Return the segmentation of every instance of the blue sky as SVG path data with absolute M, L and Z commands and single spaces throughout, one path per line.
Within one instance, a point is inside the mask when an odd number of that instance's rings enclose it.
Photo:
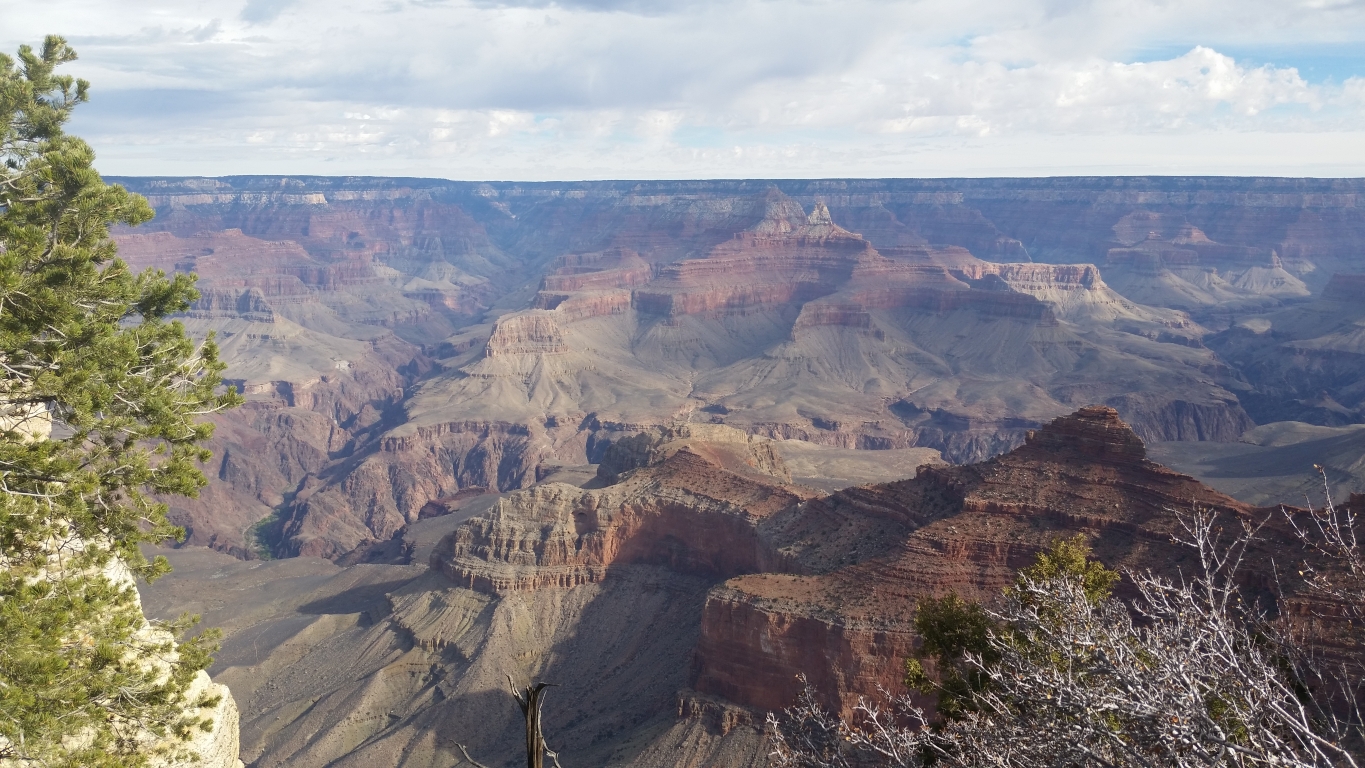
M 375 3 L 338 0 L 0 0 L 0 42 L 9 52 L 50 32 L 66 35 L 82 56 L 68 70 L 94 82 L 93 102 L 80 109 L 71 129 L 92 141 L 108 174 L 312 173 L 439 176 L 466 179 L 519 179 L 1156 174 L 1365 176 L 1365 0 L 838 0 L 383 0 Z

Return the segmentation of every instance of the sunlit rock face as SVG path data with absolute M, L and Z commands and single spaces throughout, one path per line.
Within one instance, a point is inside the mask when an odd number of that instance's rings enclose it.
M 1345 180 L 1125 178 L 740 182 L 460 183 L 435 180 L 230 177 L 219 179 L 119 179 L 158 209 L 153 223 L 117 236 L 129 264 L 199 273 L 203 297 L 183 320 L 195 335 L 216 331 L 232 383 L 248 395 L 248 407 L 216 417 L 214 482 L 199 501 L 174 502 L 172 518 L 189 530 L 189 541 L 246 558 L 262 552 L 335 558 L 388 539 L 431 504 L 471 488 L 523 489 L 556 467 L 597 462 L 610 442 L 683 419 L 722 423 L 752 434 L 850 450 L 936 450 L 951 462 L 978 461 L 1019 446 L 1028 431 L 1089 403 L 1109 404 L 1146 441 L 1233 441 L 1255 424 L 1286 417 L 1335 426 L 1364 421 L 1350 302 L 1365 234 L 1361 184 Z
M 207 672 L 200 670 L 194 675 L 183 695 L 184 715 L 195 720 L 209 720 L 204 728 L 195 728 L 188 739 L 182 741 L 171 735 L 159 734 L 142 725 L 126 734 L 143 754 L 152 754 L 149 764 L 155 768 L 243 768 L 240 759 L 239 710 L 228 687 L 212 680 Z M 49 539 L 44 550 L 47 564 L 37 570 L 35 578 L 58 581 L 83 576 L 103 576 L 115 589 L 131 591 L 135 613 L 132 617 L 131 634 L 120 647 L 125 663 L 131 660 L 141 669 L 162 677 L 163 682 L 172 672 L 178 657 L 174 648 L 175 634 L 146 618 L 137 584 L 131 570 L 117 557 L 111 558 L 103 568 L 83 572 L 72 570 L 72 555 L 86 549 L 88 541 L 74 535 Z M 33 763 L 25 760 L 0 756 L 0 768 L 22 768 Z M 0 752 L 9 753 L 7 740 L 0 738 Z M 78 732 L 65 737 L 81 744 L 82 735 Z M 0 567 L 10 567 L 7 559 L 0 556 Z M 71 642 L 79 642 L 79 637 L 72 637 Z
M 954 594 L 990 601 L 1053 540 L 1083 532 L 1101 560 L 1111 566 L 1174 575 L 1197 566 L 1192 551 L 1173 542 L 1180 530 L 1178 516 L 1195 504 L 1233 519 L 1257 514 L 1250 507 L 1146 459 L 1144 443 L 1111 407 L 1086 407 L 1030 432 L 1023 446 L 984 463 L 954 467 L 924 467 L 913 480 L 849 490 L 791 508 L 759 526 L 794 566 L 785 572 L 754 573 L 730 579 L 709 591 L 703 611 L 693 687 L 698 691 L 762 711 L 783 708 L 800 693 L 794 671 L 801 671 L 821 691 L 827 705 L 849 714 L 860 696 L 875 696 L 879 690 L 903 691 L 904 664 L 917 645 L 912 621 L 920 599 Z M 1259 563 L 1247 577 L 1263 587 L 1274 582 L 1269 563 L 1284 540 L 1271 537 L 1260 545 Z M 1305 610 L 1303 596 L 1285 593 L 1285 610 Z
M 1055 539 L 1083 533 L 1105 564 L 1173 575 L 1195 568 L 1194 553 L 1172 542 L 1180 512 L 1195 503 L 1233 519 L 1266 515 L 1147 459 L 1146 445 L 1112 407 L 1088 406 L 1029 431 L 1018 448 L 983 463 L 954 466 L 929 461 L 902 479 L 825 493 L 791 482 L 783 445 L 724 426 L 681 423 L 643 431 L 609 448 L 600 473 L 482 498 L 406 528 L 389 555 L 347 568 L 309 557 L 243 564 L 203 550 L 175 553 L 180 599 L 214 606 L 229 632 L 216 674 L 244 701 L 243 756 L 255 764 L 419 766 L 455 762 L 459 743 L 485 763 L 512 762 L 524 740 L 520 716 L 506 689 L 507 677 L 558 683 L 545 711 L 546 737 L 558 752 L 590 766 L 766 766 L 763 713 L 792 704 L 802 672 L 817 686 L 826 706 L 847 714 L 859 696 L 900 690 L 905 660 L 917 646 L 912 620 L 919 600 L 951 593 L 990 600 Z M 1277 593 L 1268 564 L 1285 555 L 1278 530 L 1249 557 L 1248 585 L 1292 615 L 1319 616 L 1322 609 L 1290 589 Z
M 989 598 L 1056 538 L 1084 532 L 1109 566 L 1189 568 L 1170 539 L 1177 511 L 1194 502 L 1240 516 L 1251 508 L 1149 460 L 1175 444 L 1282 450 L 1274 435 L 1303 433 L 1332 446 L 1331 467 L 1354 471 L 1362 414 L 1358 337 L 1365 218 L 1359 182 L 1268 179 L 1091 179 L 473 184 L 424 179 L 260 178 L 121 180 L 150 197 L 159 218 L 119 238 L 129 263 L 201 274 L 202 298 L 182 319 L 196 335 L 216 330 L 231 381 L 248 395 L 246 407 L 218 416 L 210 484 L 198 501 L 173 503 L 193 542 L 242 558 L 302 555 L 262 563 L 189 548 L 175 553 L 177 572 L 153 587 L 160 616 L 195 610 L 229 631 L 214 674 L 242 703 L 242 756 L 255 765 L 456 765 L 461 743 L 486 764 L 512 761 L 523 737 L 505 675 L 556 682 L 545 712 L 551 746 L 581 766 L 765 766 L 762 713 L 791 704 L 797 671 L 809 675 L 830 707 L 846 712 L 859 695 L 899 689 L 918 600 L 951 592 Z M 1285 610 L 1313 613 L 1291 593 Z
M 228 687 L 215 682 L 201 669 L 194 676 L 184 694 L 184 701 L 192 703 L 214 701 L 211 706 L 196 706 L 186 713 L 190 717 L 209 720 L 208 727 L 195 730 L 186 742 L 161 736 L 141 726 L 131 737 L 147 752 L 175 752 L 190 755 L 188 759 L 171 759 L 162 755 L 151 760 L 153 768 L 243 768 L 239 758 L 239 711 Z M 126 658 L 136 658 L 143 669 L 169 676 L 177 659 L 175 650 L 168 654 L 159 649 L 167 647 L 174 648 L 175 634 L 147 620 L 133 573 L 119 557 L 111 557 L 103 568 L 86 571 L 72 571 L 72 554 L 87 551 L 90 541 L 71 533 L 64 537 L 52 536 L 38 553 L 45 564 L 37 570 L 36 579 L 51 579 L 55 584 L 74 577 L 100 575 L 118 590 L 131 592 L 136 613 L 132 618 L 134 632 L 123 652 Z M 23 441 L 42 441 L 52 438 L 54 423 L 51 411 L 44 405 L 19 405 L 0 403 L 0 430 L 16 433 Z M 0 768 L 20 768 L 31 763 L 0 756 Z M 9 568 L 13 565 L 7 556 L 0 556 L 0 568 Z M 0 739 L 0 754 L 10 745 L 5 739 Z

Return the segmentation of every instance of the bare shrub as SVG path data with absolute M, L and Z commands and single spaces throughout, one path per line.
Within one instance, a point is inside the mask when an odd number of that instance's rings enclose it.
M 992 654 L 967 653 L 962 661 L 985 680 L 959 715 L 933 726 L 906 696 L 859 704 L 850 723 L 820 709 L 810 689 L 783 717 L 768 716 L 775 765 L 808 768 L 941 765 L 950 766 L 1356 766 L 1360 757 L 1349 745 L 1361 742 L 1360 708 L 1340 685 L 1334 693 L 1313 685 L 1342 678 L 1324 672 L 1315 655 L 1301 651 L 1287 632 L 1244 600 L 1235 579 L 1258 529 L 1246 526 L 1226 537 L 1214 513 L 1198 511 L 1185 519 L 1185 542 L 1199 554 L 1200 574 L 1178 583 L 1147 573 L 1126 572 L 1140 595 L 1130 606 L 1115 598 L 1092 599 L 1084 579 L 1071 572 L 1042 578 L 1026 570 L 998 605 L 986 611 L 996 624 L 989 641 Z M 1329 517 L 1313 534 L 1334 536 Z
M 1338 604 L 1349 618 L 1357 623 L 1365 621 L 1365 557 L 1361 545 L 1362 511 L 1349 506 L 1339 507 L 1333 501 L 1323 467 L 1314 466 L 1322 476 L 1324 485 L 1324 507 L 1316 510 L 1310 502 L 1305 513 L 1298 515 L 1284 509 L 1284 514 L 1298 539 L 1309 552 L 1332 565 L 1330 571 L 1321 570 L 1306 561 L 1300 573 L 1309 589 L 1321 597 Z

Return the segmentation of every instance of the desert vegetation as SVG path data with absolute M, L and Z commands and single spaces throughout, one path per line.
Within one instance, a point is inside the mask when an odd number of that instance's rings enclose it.
M 693 2 L 654 0 L 0 0 L 0 187 L 0 768 L 724 768 L 924 766 L 1364 766 L 1365 578 L 1357 541 L 1365 502 L 1365 114 L 1365 0 L 837 0 Z
M 236 404 L 236 395 L 219 391 L 221 365 L 212 340 L 195 342 L 170 317 L 197 299 L 193 275 L 148 271 L 136 275 L 116 256 L 109 226 L 141 223 L 153 215 L 145 200 L 100 180 L 89 145 L 62 131 L 74 108 L 88 99 L 89 84 L 55 72 L 76 55 L 63 39 L 52 36 L 37 50 L 22 46 L 16 59 L 0 56 L 0 368 L 0 715 L 0 764 L 8 766 L 135 766 L 188 756 L 187 740 L 213 727 L 209 715 L 221 702 L 201 672 L 208 664 L 212 632 L 179 643 L 175 640 L 195 619 L 150 626 L 142 612 L 133 577 L 151 581 L 170 570 L 164 556 L 148 560 L 139 547 L 184 535 L 167 521 L 162 495 L 194 495 L 207 481 L 199 469 L 212 428 L 201 417 Z
M 1099 766 L 1357 766 L 1362 759 L 1365 736 L 1359 697 L 1363 671 L 1360 639 L 1365 603 L 1357 512 L 1335 505 L 1328 496 L 1324 509 L 1284 513 L 1284 521 L 1303 546 L 1302 561 L 1290 570 L 1305 590 L 1328 605 L 1336 627 L 1327 633 L 1313 616 L 1288 616 L 1252 596 L 1243 577 L 1249 548 L 1271 521 L 1227 520 L 1200 508 L 1182 516 L 1182 543 L 1198 554 L 1198 570 L 1175 580 L 1136 570 L 1120 574 L 1089 558 L 1083 536 L 1056 542 L 996 602 L 985 606 L 952 596 L 920 602 L 914 624 L 923 639 L 919 657 L 907 661 L 907 688 L 937 701 L 933 712 L 911 693 L 859 701 L 850 719 L 826 712 L 809 683 L 795 705 L 768 718 L 775 766 L 810 768 L 943 765 L 986 766 L 1094 765 Z M 1118 599 L 1111 588 L 1122 579 L 1137 592 L 1132 600 Z

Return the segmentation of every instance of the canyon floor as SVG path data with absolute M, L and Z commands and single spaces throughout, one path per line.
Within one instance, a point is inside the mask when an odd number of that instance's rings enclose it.
M 423 519 L 347 564 L 311 557 L 245 561 L 198 546 L 169 551 L 175 572 L 143 592 L 150 615 L 195 611 L 226 634 L 212 675 L 231 689 L 242 712 L 242 758 L 252 766 L 459 766 L 461 744 L 487 765 L 519 765 L 522 725 L 505 679 L 556 683 L 545 709 L 547 739 L 566 765 L 659 766 L 766 766 L 762 717 L 795 699 L 797 672 L 810 676 L 835 710 L 847 711 L 857 696 L 900 687 L 901 663 L 915 646 L 911 621 L 917 599 L 951 592 L 988 600 L 1049 541 L 1082 531 L 1109 565 L 1169 572 L 1194 565 L 1194 554 L 1171 542 L 1181 510 L 1195 503 L 1230 516 L 1273 516 L 1146 459 L 1146 447 L 1112 409 L 1095 407 L 1056 420 L 1029 435 L 1024 446 L 984 463 L 956 467 L 932 460 L 914 478 L 856 485 L 829 478 L 836 493 L 802 485 L 787 467 L 788 445 L 720 426 L 681 424 L 608 456 L 609 465 L 572 468 L 525 490 L 468 497 L 450 514 Z M 1274 525 L 1260 547 L 1268 554 L 1282 552 L 1288 536 Z M 1284 442 L 1287 425 L 1272 425 L 1264 442 Z M 791 453 L 809 463 L 809 445 Z M 824 466 L 845 467 L 838 455 Z
M 1110 565 L 1171 568 L 1173 511 L 1196 500 L 1235 515 L 1270 514 L 1278 504 L 1320 505 L 1325 488 L 1345 504 L 1365 487 L 1365 185 L 1356 180 L 1134 178 L 526 184 L 378 178 L 232 177 L 115 180 L 150 198 L 157 219 L 116 236 L 129 264 L 199 274 L 202 297 L 181 320 L 196 336 L 214 334 L 246 406 L 217 416 L 210 484 L 197 500 L 172 502 L 171 517 L 188 531 L 186 547 L 168 553 L 177 571 L 146 591 L 149 613 L 200 612 L 227 635 L 213 675 L 231 688 L 242 712 L 243 759 L 250 765 L 458 765 L 460 743 L 489 765 L 513 764 L 520 728 L 505 678 L 557 682 L 546 703 L 547 736 L 568 765 L 763 766 L 762 714 L 791 702 L 796 672 L 806 672 L 836 709 L 899 680 L 916 599 L 950 591 L 988 597 L 1057 534 L 1085 531 Z

